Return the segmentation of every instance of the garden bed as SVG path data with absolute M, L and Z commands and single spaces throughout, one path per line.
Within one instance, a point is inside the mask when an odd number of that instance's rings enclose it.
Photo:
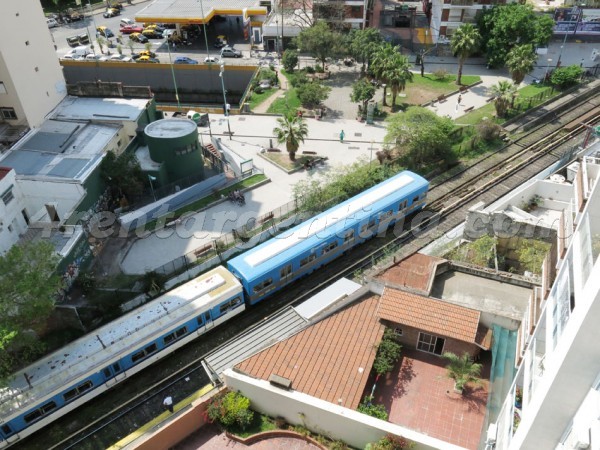
M 296 160 L 291 162 L 288 152 L 284 150 L 280 152 L 274 152 L 269 150 L 263 153 L 260 153 L 260 156 L 272 163 L 289 174 L 303 169 L 307 163 L 311 163 L 318 160 L 320 161 L 328 159 L 326 157 L 322 157 L 316 154 L 304 155 L 300 155 L 296 152 Z

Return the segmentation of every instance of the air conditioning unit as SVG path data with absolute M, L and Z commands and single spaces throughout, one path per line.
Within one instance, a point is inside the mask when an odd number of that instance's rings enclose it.
M 585 430 L 577 429 L 572 430 L 575 434 L 571 442 L 571 449 L 576 450 L 584 450 L 590 448 L 590 430 L 586 428 Z

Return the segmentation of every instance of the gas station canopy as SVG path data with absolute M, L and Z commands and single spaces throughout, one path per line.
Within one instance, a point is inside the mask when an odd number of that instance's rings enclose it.
M 245 22 L 252 16 L 267 16 L 267 8 L 260 5 L 260 0 L 155 0 L 145 8 L 138 12 L 135 16 L 136 21 L 145 23 L 149 22 L 168 23 L 191 24 L 201 24 L 208 23 L 215 15 L 230 16 L 242 16 Z

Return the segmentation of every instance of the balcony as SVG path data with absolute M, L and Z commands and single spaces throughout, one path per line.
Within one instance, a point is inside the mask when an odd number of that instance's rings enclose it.
M 473 6 L 474 4 L 474 0 L 451 0 L 450 4 L 453 6 Z

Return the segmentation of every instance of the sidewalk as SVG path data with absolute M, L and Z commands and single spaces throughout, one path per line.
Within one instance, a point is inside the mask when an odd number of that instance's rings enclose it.
M 281 72 L 278 68 L 277 72 L 279 87 L 274 93 L 259 105 L 251 111 L 256 114 L 265 114 L 268 110 L 272 103 L 279 98 L 284 97 L 288 89 L 288 80 Z

